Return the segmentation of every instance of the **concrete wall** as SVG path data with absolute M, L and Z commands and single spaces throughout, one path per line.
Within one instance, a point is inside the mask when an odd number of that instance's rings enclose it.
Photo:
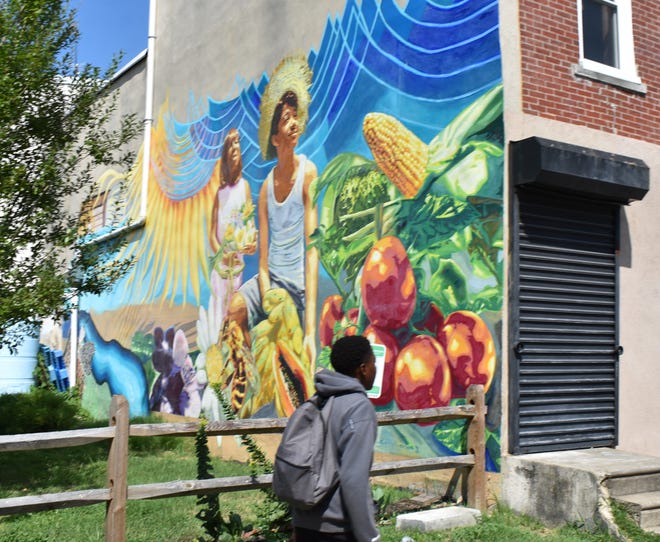
M 328 17 L 336 16 L 343 11 L 345 1 L 341 0 L 308 1 L 304 0 L 283 1 L 279 0 L 243 0 L 239 2 L 214 2 L 210 4 L 202 0 L 183 2 L 175 0 L 155 0 L 157 7 L 155 76 L 158 82 L 154 98 L 156 106 L 168 99 L 173 112 L 177 118 L 184 120 L 189 112 L 189 98 L 193 96 L 203 102 L 208 96 L 218 100 L 235 96 L 245 82 L 258 80 L 264 73 L 269 74 L 284 56 L 300 50 L 305 54 L 311 49 L 318 49 Z
M 132 59 L 119 69 L 113 80 L 113 88 L 117 93 L 118 115 L 110 126 L 113 127 L 118 125 L 118 116 L 122 114 L 135 113 L 141 121 L 144 119 L 144 115 L 146 88 L 146 52 L 142 52 Z M 138 149 L 143 139 L 138 137 L 132 144 L 133 148 Z
M 501 33 L 505 103 L 505 136 L 509 142 L 536 136 L 642 159 L 650 168 L 650 190 L 642 201 L 633 203 L 623 209 L 621 225 L 621 244 L 619 257 L 620 287 L 619 314 L 620 343 L 625 349 L 620 359 L 619 400 L 619 449 L 657 456 L 660 449 L 660 433 L 657 429 L 660 416 L 660 398 L 657 387 L 660 371 L 656 353 L 660 350 L 660 335 L 656 331 L 656 322 L 660 321 L 660 290 L 657 279 L 657 271 L 660 259 L 656 241 L 660 217 L 660 196 L 657 187 L 660 182 L 660 141 L 657 135 L 657 112 L 654 121 L 651 111 L 657 111 L 660 86 L 656 63 L 652 60 L 657 53 L 657 40 L 649 42 L 649 35 L 658 37 L 657 18 L 652 22 L 645 16 L 637 19 L 635 39 L 645 47 L 637 56 L 642 81 L 649 88 L 646 96 L 633 95 L 601 83 L 582 80 L 571 75 L 569 63 L 563 52 L 558 53 L 561 60 L 550 69 L 563 74 L 550 83 L 551 88 L 559 88 L 558 93 L 568 92 L 568 99 L 563 102 L 549 90 L 548 100 L 553 104 L 551 110 L 528 104 L 532 94 L 522 89 L 536 76 L 525 67 L 530 58 L 521 45 L 520 22 L 527 24 L 527 32 L 540 36 L 530 25 L 530 1 L 500 3 Z M 573 101 L 581 106 L 584 100 L 607 101 L 605 95 L 614 94 L 634 103 L 615 127 L 609 114 L 594 127 L 588 114 L 584 117 L 575 116 L 570 108 L 570 89 L 579 86 L 589 88 L 586 96 L 574 89 Z M 558 30 L 559 38 L 550 29 L 545 33 L 546 45 L 542 55 L 561 43 L 575 52 L 577 45 L 577 29 L 573 26 L 572 35 Z M 555 15 L 563 14 L 574 23 L 575 2 L 565 2 L 565 6 L 556 8 Z M 504 408 L 511 402 L 504 387 Z M 503 450 L 507 449 L 506 436 L 508 431 L 503 429 Z M 639 134 L 644 131 L 643 142 L 629 136 Z M 508 362 L 505 358 L 503 376 L 506 380 Z M 651 2 L 647 7 L 657 9 L 657 3 Z M 502 347 L 505 357 L 509 349 L 506 344 Z M 556 17 L 545 23 L 552 26 Z M 539 72 L 537 78 L 541 80 L 544 72 Z M 526 36 L 525 43 L 530 43 L 530 37 Z
M 134 114 L 139 122 L 143 121 L 145 114 L 146 62 L 146 55 L 139 55 L 127 64 L 117 72 L 111 86 L 111 96 L 108 100 L 115 100 L 116 109 L 109 119 L 107 126 L 107 130 L 115 130 L 119 128 L 122 115 Z M 142 130 L 121 152 L 129 151 L 135 153 L 140 149 L 143 141 L 143 135 Z M 80 193 L 67 202 L 73 212 L 78 212 L 83 200 L 89 195 Z M 91 173 L 96 179 L 103 174 L 107 168 L 100 167 Z
M 551 527 L 557 527 L 568 522 L 583 525 L 592 530 L 598 523 L 599 478 L 582 465 L 569 465 L 557 464 L 552 461 L 553 454 L 533 454 L 520 456 L 506 456 L 503 460 L 502 470 L 503 486 L 502 498 L 505 505 L 518 512 L 539 519 Z

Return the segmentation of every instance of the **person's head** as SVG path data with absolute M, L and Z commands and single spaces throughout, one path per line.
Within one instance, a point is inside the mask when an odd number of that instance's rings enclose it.
M 275 108 L 270 128 L 270 137 L 268 151 L 269 154 L 275 154 L 280 142 L 286 139 L 290 139 L 290 146 L 295 147 L 300 135 L 300 126 L 298 120 L 298 99 L 296 95 L 293 91 L 287 91 L 280 99 Z
M 221 163 L 221 174 L 220 187 L 227 186 L 236 184 L 242 173 L 242 162 L 240 142 L 240 138 L 237 128 L 232 128 L 228 133 L 223 143 Z
M 258 136 L 259 146 L 263 159 L 267 161 L 278 157 L 277 149 L 283 149 L 273 144 L 273 138 L 283 134 L 288 134 L 293 137 L 290 141 L 297 143 L 297 138 L 304 133 L 308 118 L 308 113 L 311 99 L 310 90 L 312 79 L 312 72 L 304 55 L 300 53 L 283 58 L 273 72 L 261 96 Z M 282 127 L 283 118 L 287 120 L 292 116 L 296 124 L 296 131 Z M 291 146 L 286 140 L 281 143 L 289 150 Z
M 353 377 L 359 380 L 367 390 L 372 387 L 375 377 L 375 358 L 369 341 L 363 336 L 356 335 L 340 337 L 332 346 L 330 357 L 330 362 L 335 371 L 345 375 Z

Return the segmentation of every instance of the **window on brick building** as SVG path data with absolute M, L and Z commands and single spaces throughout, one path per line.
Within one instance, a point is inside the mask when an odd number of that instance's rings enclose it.
M 618 69 L 620 64 L 618 47 L 617 6 L 613 3 L 596 0 L 583 0 L 582 7 L 583 56 L 587 59 Z
M 631 0 L 578 0 L 578 10 L 580 45 L 580 60 L 576 70 L 578 74 L 615 83 L 630 83 L 634 85 L 641 85 L 641 81 L 638 76 L 635 60 L 634 49 Z

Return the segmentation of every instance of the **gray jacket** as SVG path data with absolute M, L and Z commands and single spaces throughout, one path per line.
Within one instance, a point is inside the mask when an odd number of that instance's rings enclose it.
M 326 397 L 336 394 L 331 415 L 330 433 L 337 444 L 339 467 L 339 487 L 328 497 L 317 506 L 309 510 L 292 509 L 294 526 L 322 532 L 352 532 L 358 542 L 370 542 L 379 540 L 379 533 L 375 520 L 375 513 L 369 478 L 369 472 L 372 466 L 374 446 L 377 434 L 377 421 L 374 408 L 366 395 L 365 389 L 357 379 L 323 368 L 315 376 L 316 389 L 319 395 Z

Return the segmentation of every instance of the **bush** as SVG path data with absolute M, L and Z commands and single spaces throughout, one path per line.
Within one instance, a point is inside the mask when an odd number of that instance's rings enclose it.
M 61 393 L 53 390 L 42 388 L 34 388 L 28 393 L 10 394 L 0 395 L 0 434 L 14 434 L 65 430 L 78 428 L 89 417 L 72 391 Z
M 37 354 L 37 363 L 33 371 L 34 387 L 42 389 L 48 389 L 53 391 L 57 390 L 54 384 L 50 379 L 49 369 L 46 362 L 46 358 L 43 351 L 40 349 Z

